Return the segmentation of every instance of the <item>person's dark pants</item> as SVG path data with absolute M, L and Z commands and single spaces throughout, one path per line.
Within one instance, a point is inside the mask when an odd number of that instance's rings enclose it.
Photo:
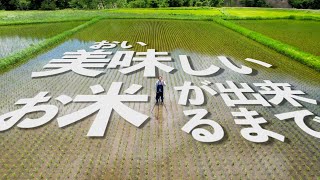
M 163 92 L 159 92 L 157 93 L 156 94 L 156 102 L 158 103 L 160 100 L 160 98 L 162 103 L 164 98 L 163 97 Z

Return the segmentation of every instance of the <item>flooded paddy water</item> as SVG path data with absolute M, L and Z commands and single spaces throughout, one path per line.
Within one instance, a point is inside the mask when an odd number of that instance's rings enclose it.
M 0 26 L 0 58 L 2 58 L 12 54 L 26 48 L 36 44 L 42 41 L 47 38 L 51 37 L 64 31 L 75 27 L 81 24 L 83 22 L 66 22 L 62 23 L 54 23 L 36 24 L 18 25 L 14 25 Z
M 20 129 L 16 126 L 0 134 L 0 144 L 5 150 L 0 158 L 0 174 L 7 174 L 11 178 L 13 172 L 21 172 L 24 168 L 24 173 L 14 173 L 17 178 L 24 179 L 42 175 L 49 178 L 96 179 L 129 179 L 129 177 L 151 179 L 186 179 L 219 178 L 223 179 L 238 178 L 264 179 L 275 178 L 280 179 L 312 177 L 319 176 L 319 150 L 320 146 L 319 139 L 306 133 L 297 126 L 293 120 L 280 121 L 274 115 L 280 113 L 302 109 L 306 109 L 320 116 L 320 106 L 299 101 L 304 108 L 294 107 L 288 102 L 270 107 L 257 106 L 244 106 L 228 107 L 220 95 L 212 96 L 205 91 L 205 104 L 198 106 L 191 105 L 183 106 L 178 104 L 180 93 L 173 88 L 182 85 L 186 81 L 191 81 L 195 85 L 200 86 L 202 81 L 226 84 L 226 80 L 238 83 L 246 83 L 256 91 L 260 90 L 252 83 L 262 83 L 264 79 L 279 83 L 290 83 L 294 89 L 307 93 L 303 97 L 319 100 L 320 94 L 320 77 L 318 72 L 215 23 L 206 21 L 156 20 L 103 20 L 75 34 L 75 35 L 56 47 L 32 59 L 26 63 L 10 71 L 0 75 L 0 115 L 18 109 L 14 104 L 19 99 L 33 97 L 41 91 L 49 91 L 52 98 L 48 103 L 59 107 L 59 117 L 87 107 L 89 103 L 72 103 L 65 106 L 53 99 L 63 94 L 73 97 L 80 94 L 92 94 L 90 87 L 99 84 L 107 90 L 113 82 L 123 82 L 122 92 L 132 84 L 141 84 L 143 88 L 138 94 L 150 95 L 147 103 L 124 103 L 130 107 L 150 117 L 141 127 L 137 128 L 113 112 L 104 136 L 100 138 L 90 138 L 86 136 L 96 114 L 63 128 L 59 128 L 56 119 L 40 127 L 33 129 Z M 115 41 L 128 41 L 136 52 L 144 52 L 148 49 L 168 52 L 173 61 L 163 63 L 176 69 L 170 73 L 159 70 L 159 75 L 163 76 L 167 84 L 164 94 L 164 105 L 155 106 L 155 78 L 144 77 L 144 69 L 127 75 L 123 74 L 117 69 L 104 69 L 105 73 L 97 77 L 87 77 L 71 72 L 43 78 L 31 78 L 32 72 L 44 71 L 43 67 L 51 60 L 61 58 L 65 52 L 72 52 L 83 49 L 93 51 L 89 47 L 102 40 Z M 261 126 L 266 129 L 281 134 L 286 137 L 285 143 L 272 138 L 266 143 L 253 143 L 242 137 L 240 131 L 246 126 L 236 125 L 231 112 L 239 111 L 239 107 L 245 107 L 250 110 L 255 110 L 269 122 Z M 221 125 L 225 134 L 221 141 L 210 143 L 202 143 L 195 140 L 192 135 L 180 130 L 191 118 L 184 115 L 183 110 L 204 108 L 210 113 L 205 118 L 213 120 Z M 195 77 L 184 72 L 179 60 L 179 55 L 188 55 L 195 70 L 202 70 L 214 65 L 221 69 L 218 73 L 204 77 Z M 254 73 L 250 75 L 236 73 L 219 61 L 218 56 L 226 56 L 238 66 L 244 65 L 254 69 Z M 247 58 L 257 59 L 273 65 L 270 69 L 244 60 Z M 320 123 L 307 119 L 308 126 L 317 131 L 320 131 Z M 141 46 L 135 42 L 145 42 L 147 46 Z M 114 52 L 123 49 L 118 47 L 110 50 Z M 212 83 L 211 88 L 219 92 L 217 87 Z M 272 97 L 264 95 L 267 100 Z

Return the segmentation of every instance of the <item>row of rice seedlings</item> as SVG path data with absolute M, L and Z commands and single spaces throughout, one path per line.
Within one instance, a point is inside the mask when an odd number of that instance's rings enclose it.
M 300 50 L 295 47 L 291 46 L 279 41 L 273 39 L 251 30 L 245 28 L 229 21 L 224 20 L 220 19 L 215 19 L 214 21 L 224 26 L 245 36 L 266 46 L 275 50 L 280 53 L 292 58 L 318 71 L 320 71 L 320 59 L 319 57 L 306 52 Z

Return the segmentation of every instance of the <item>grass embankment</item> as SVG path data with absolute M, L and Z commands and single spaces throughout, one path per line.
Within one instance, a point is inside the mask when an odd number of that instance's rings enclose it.
M 300 50 L 297 48 L 281 42 L 273 39 L 257 32 L 248 29 L 238 25 L 232 22 L 217 18 L 214 21 L 221 25 L 222 25 L 245 36 L 268 47 L 275 50 L 276 51 L 294 59 L 308 66 L 317 70 L 318 71 L 320 71 L 320 57 L 318 56 L 313 55 Z
M 74 28 L 69 30 L 67 30 L 57 35 L 47 39 L 40 43 L 33 46 L 27 48 L 12 55 L 10 55 L 4 58 L 0 59 L 0 72 L 3 72 L 8 70 L 13 67 L 22 63 L 30 59 L 41 52 L 61 42 L 69 37 L 75 33 L 87 27 L 88 26 L 97 22 L 102 18 L 98 17 L 97 17 Z

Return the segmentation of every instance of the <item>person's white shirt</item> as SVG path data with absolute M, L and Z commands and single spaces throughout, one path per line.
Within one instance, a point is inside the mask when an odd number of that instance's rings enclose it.
M 166 84 L 164 80 L 161 80 L 162 85 L 165 86 L 166 86 Z M 157 86 L 160 80 L 157 80 L 155 84 L 155 85 L 157 89 Z

